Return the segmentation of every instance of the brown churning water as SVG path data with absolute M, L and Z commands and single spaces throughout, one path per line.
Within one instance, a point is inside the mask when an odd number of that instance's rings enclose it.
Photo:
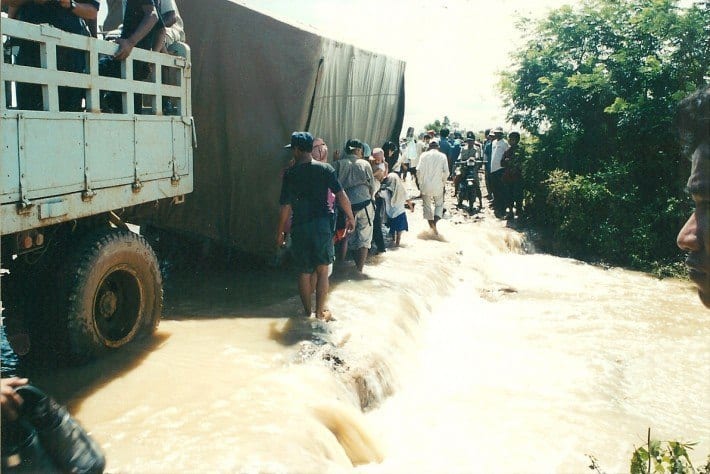
M 293 277 L 275 279 L 267 272 L 207 272 L 175 275 L 167 293 L 165 317 L 154 340 L 86 367 L 62 370 L 37 380 L 50 392 L 65 401 L 106 450 L 109 472 L 456 472 L 584 472 L 590 462 L 584 454 L 593 454 L 607 472 L 626 471 L 633 447 L 643 444 L 648 426 L 656 438 L 700 441 L 692 455 L 697 466 L 710 451 L 710 333 L 707 314 L 688 284 L 616 269 L 606 270 L 573 260 L 523 252 L 524 238 L 491 219 L 471 225 L 456 216 L 440 223 L 443 239 L 431 239 L 418 213 L 408 215 L 411 229 L 403 238 L 405 247 L 376 258 L 366 267 L 367 279 L 355 279 L 348 267 L 336 276 L 329 305 L 338 321 L 326 325 L 295 317 L 299 308 Z

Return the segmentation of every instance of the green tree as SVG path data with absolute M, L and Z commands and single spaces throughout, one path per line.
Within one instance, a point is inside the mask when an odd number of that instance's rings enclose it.
M 442 122 L 438 119 L 435 120 L 435 121 L 426 125 L 425 126 L 425 130 L 433 130 L 438 134 L 443 126 Z
M 522 21 L 519 25 L 527 37 L 526 45 L 513 56 L 515 67 L 502 77 L 501 86 L 509 108 L 508 119 L 528 130 L 534 136 L 535 146 L 526 163 L 529 211 L 533 222 L 543 227 L 562 250 L 585 257 L 606 259 L 616 263 L 649 268 L 658 260 L 667 263 L 678 259 L 680 254 L 673 249 L 674 235 L 688 210 L 687 200 L 682 193 L 689 166 L 680 156 L 680 149 L 673 130 L 674 110 L 679 100 L 710 79 L 710 9 L 707 2 L 698 2 L 685 10 L 672 0 L 585 0 L 578 8 L 564 6 L 537 23 Z

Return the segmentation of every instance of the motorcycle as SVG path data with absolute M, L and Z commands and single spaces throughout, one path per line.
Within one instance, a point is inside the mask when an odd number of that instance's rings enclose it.
M 468 212 L 473 214 L 474 210 L 475 200 L 479 199 L 479 212 L 482 208 L 482 194 L 480 188 L 478 174 L 483 162 L 484 161 L 471 159 L 458 161 L 455 173 L 456 175 L 456 192 L 458 199 L 458 207 L 462 207 L 464 199 L 468 204 Z

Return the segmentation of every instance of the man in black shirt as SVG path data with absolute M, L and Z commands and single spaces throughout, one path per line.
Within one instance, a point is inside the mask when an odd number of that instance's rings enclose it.
M 160 50 L 164 42 L 164 25 L 159 14 L 160 0 L 127 0 L 123 20 L 123 26 L 120 38 L 115 40 L 119 47 L 113 58 L 102 59 L 100 66 L 101 75 L 113 77 L 120 77 L 121 68 L 120 61 L 126 60 L 130 55 L 134 47 L 150 50 Z M 101 110 L 107 112 L 122 112 L 121 94 L 114 92 L 106 92 L 102 98 Z M 133 78 L 137 80 L 145 80 L 150 74 L 150 67 L 144 63 L 135 63 Z M 140 114 L 142 110 L 142 94 L 134 94 L 134 113 Z
M 291 143 L 285 147 L 291 149 L 296 163 L 284 173 L 280 199 L 281 208 L 276 243 L 278 249 L 285 244 L 284 229 L 293 212 L 291 229 L 292 241 L 292 253 L 299 273 L 298 282 L 299 292 L 306 316 L 311 314 L 311 296 L 315 285 L 316 297 L 316 317 L 326 321 L 330 319 L 330 313 L 325 308 L 328 289 L 328 266 L 334 262 L 334 249 L 333 245 L 334 227 L 333 209 L 328 205 L 328 191 L 334 192 L 341 209 L 346 213 L 346 232 L 351 231 L 355 224 L 349 200 L 337 179 L 333 167 L 329 164 L 316 161 L 312 158 L 313 138 L 309 132 L 294 132 L 291 137 Z
M 136 47 L 149 50 L 160 50 L 164 41 L 160 41 L 164 34 L 164 25 L 159 14 L 160 0 L 128 0 L 126 4 L 121 35 L 116 41 L 119 45 L 119 50 L 115 53 L 114 58 L 118 60 L 123 60 L 128 58 L 133 48 Z

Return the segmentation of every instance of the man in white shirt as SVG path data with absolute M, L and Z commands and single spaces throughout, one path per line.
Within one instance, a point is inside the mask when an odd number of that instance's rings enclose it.
M 503 136 L 504 132 L 502 127 L 496 127 L 494 130 L 494 140 L 492 141 L 490 171 L 490 183 L 494 197 L 493 206 L 496 217 L 501 217 L 505 212 L 505 205 L 506 201 L 505 192 L 505 187 L 502 180 L 504 169 L 501 163 L 504 153 L 508 150 L 509 144 L 504 140 Z
M 174 0 L 161 0 L 161 13 L 166 30 L 165 41 L 165 46 L 168 52 L 174 53 L 171 48 L 175 42 L 185 42 L 185 36 L 183 22 L 176 4 Z
M 410 166 L 410 172 L 414 178 L 415 183 L 418 189 L 419 185 L 417 174 L 417 167 L 418 167 L 421 155 L 428 150 L 431 137 L 429 134 L 424 134 L 416 144 L 416 151 L 417 149 L 416 157 L 411 161 Z
M 447 156 L 439 151 L 439 144 L 437 140 L 431 140 L 429 147 L 429 151 L 425 152 L 420 157 L 417 169 L 417 176 L 421 193 L 424 218 L 428 221 L 430 228 L 438 235 L 437 222 L 443 217 L 444 194 L 445 186 L 449 173 Z

